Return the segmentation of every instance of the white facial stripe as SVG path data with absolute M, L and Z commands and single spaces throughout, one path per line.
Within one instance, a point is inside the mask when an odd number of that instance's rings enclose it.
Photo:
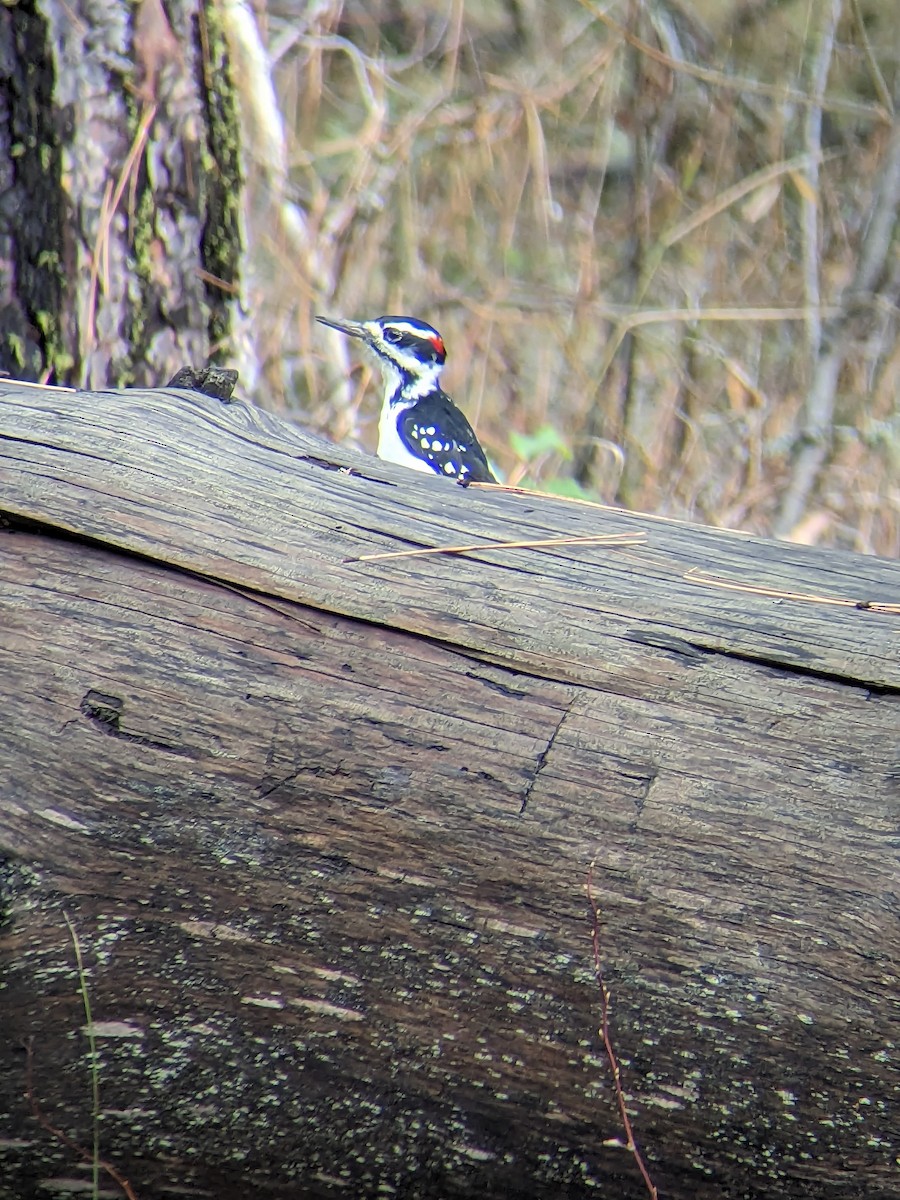
M 405 321 L 393 321 L 384 328 L 393 330 L 420 338 L 424 337 L 428 338 L 432 333 L 437 337 L 437 332 L 430 327 L 417 326 Z M 374 324 L 370 322 L 370 326 Z
M 398 365 L 409 374 L 415 374 L 416 372 L 429 369 L 426 364 L 422 364 L 412 351 L 407 351 L 397 346 L 390 345 L 390 353 Z
M 406 408 L 435 389 L 443 366 L 438 363 L 421 364 L 411 356 L 399 354 L 396 358 L 411 362 L 408 370 L 412 378 L 401 393 L 398 389 L 404 378 L 398 365 L 387 359 L 376 356 L 376 360 L 381 371 L 384 388 L 384 400 L 385 406 L 394 397 L 393 409 Z
M 401 379 L 401 371 L 405 371 L 408 376 L 418 376 L 415 387 L 409 391 L 405 399 L 409 400 L 418 399 L 427 394 L 433 387 L 443 368 L 441 363 L 421 363 L 412 352 L 406 351 L 394 345 L 389 345 L 390 357 L 382 357 L 373 348 L 369 348 L 370 353 L 374 355 L 381 370 L 388 395 L 393 393 Z
M 442 370 L 442 364 L 437 363 L 423 364 L 417 362 L 415 370 L 419 371 L 419 376 L 406 385 L 402 395 L 402 402 L 405 407 L 427 395 L 436 388 L 438 378 Z

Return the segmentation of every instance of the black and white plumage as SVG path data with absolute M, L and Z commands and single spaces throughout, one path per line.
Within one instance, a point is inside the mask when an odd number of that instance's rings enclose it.
M 460 482 L 496 482 L 481 446 L 466 417 L 439 385 L 439 378 L 446 359 L 446 350 L 440 334 L 431 326 L 414 318 L 403 316 L 384 316 L 363 322 L 316 317 L 320 323 L 363 341 L 375 355 L 381 368 L 385 389 L 379 425 L 378 456 L 422 472 L 432 472 Z

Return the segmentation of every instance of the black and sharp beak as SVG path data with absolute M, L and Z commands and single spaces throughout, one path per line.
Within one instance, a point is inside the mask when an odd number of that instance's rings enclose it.
M 332 319 L 317 315 L 316 321 L 326 326 L 353 337 L 369 342 L 372 338 L 364 323 L 340 319 Z

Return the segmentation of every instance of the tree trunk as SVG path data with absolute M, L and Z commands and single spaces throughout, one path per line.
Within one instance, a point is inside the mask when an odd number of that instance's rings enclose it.
M 627 1110 L 651 1178 L 664 1198 L 889 1198 L 897 1183 L 898 741 L 898 565 L 499 489 L 461 488 L 316 441 L 258 410 L 181 391 L 75 393 L 0 385 L 0 667 L 0 879 L 3 893 L 0 1094 L 3 1197 L 38 1197 L 90 1183 L 92 1157 L 123 1174 L 140 1200 L 177 1196 L 640 1197 L 649 1194 L 627 1140 L 599 1030 L 603 998 L 591 951 L 595 932 Z M 363 556 L 426 547 L 621 533 L 644 536 L 636 545 L 504 549 L 371 560 Z M 723 590 L 687 573 L 696 568 L 732 584 Z M 584 890 L 591 863 L 597 926 Z M 101 1166 L 102 1195 L 120 1190 Z
M 216 4 L 189 0 L 139 0 L 134 5 L 83 0 L 26 0 L 0 9 L 0 191 L 5 195 L 0 217 L 0 371 L 28 379 L 54 377 L 93 385 L 158 383 L 186 362 L 201 364 L 212 354 L 229 354 L 240 245 L 238 210 L 240 187 L 238 124 Z

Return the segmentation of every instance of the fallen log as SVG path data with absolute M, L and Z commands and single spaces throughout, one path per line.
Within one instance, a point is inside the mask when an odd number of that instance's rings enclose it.
M 322 442 L 257 409 L 179 390 L 75 393 L 0 383 L 0 888 L 0 1113 L 0 1195 L 25 1199 L 88 1186 L 96 1169 L 104 1195 L 178 1196 L 633 1197 L 834 1197 L 876 1200 L 897 1194 L 897 1096 L 899 566 L 887 561 L 801 547 L 564 500 L 432 480 Z M 621 535 L 621 544 L 547 542 Z M 407 553 L 459 544 L 481 548 L 457 553 Z M 609 995 L 609 1047 L 598 1034 Z

